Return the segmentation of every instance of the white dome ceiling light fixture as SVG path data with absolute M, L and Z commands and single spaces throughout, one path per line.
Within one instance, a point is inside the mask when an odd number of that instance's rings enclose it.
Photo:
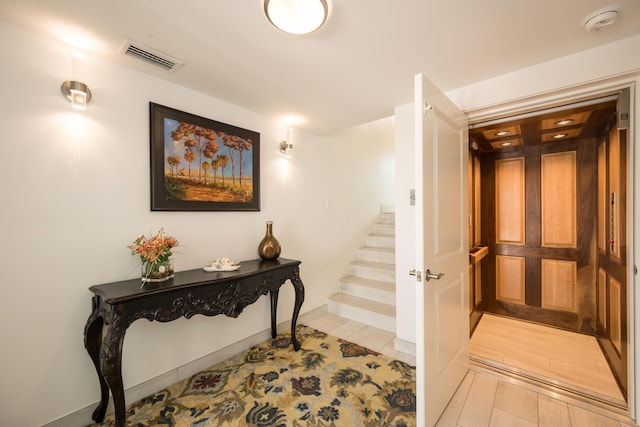
M 298 35 L 307 34 L 317 30 L 324 24 L 328 16 L 329 10 L 327 0 L 264 0 L 264 11 L 269 21 L 277 28 L 285 32 Z
M 608 26 L 614 23 L 619 15 L 621 11 L 621 7 L 617 5 L 613 5 L 598 10 L 592 13 L 586 17 L 583 21 L 583 25 L 587 31 L 592 32 L 598 31 L 603 28 Z

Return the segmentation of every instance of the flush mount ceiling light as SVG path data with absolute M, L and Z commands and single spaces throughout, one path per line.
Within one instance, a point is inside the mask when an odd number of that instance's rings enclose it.
M 569 135 L 565 133 L 561 133 L 559 134 L 554 134 L 552 138 L 556 139 L 560 139 L 565 138 Z
M 495 133 L 495 136 L 501 137 L 502 136 L 506 136 L 510 134 L 512 132 L 505 130 L 501 131 L 499 131 Z
M 269 21 L 277 28 L 285 32 L 292 34 L 307 34 L 316 30 L 322 26 L 326 20 L 328 15 L 328 7 L 327 0 L 264 0 L 264 11 Z
M 621 6 L 613 5 L 601 9 L 594 12 L 589 15 L 583 20 L 583 24 L 586 30 L 592 32 L 598 31 L 601 29 L 614 23 L 618 16 L 621 10 Z

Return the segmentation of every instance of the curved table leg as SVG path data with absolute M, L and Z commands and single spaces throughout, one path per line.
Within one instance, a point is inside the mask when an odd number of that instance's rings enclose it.
M 100 350 L 102 343 L 102 331 L 104 322 L 102 316 L 98 314 L 98 306 L 99 304 L 98 297 L 94 295 L 92 302 L 92 312 L 86 323 L 84 331 L 84 345 L 91 358 L 97 373 L 100 384 L 101 396 L 100 402 L 92 414 L 92 419 L 97 422 L 102 422 L 106 412 L 109 396 L 109 389 L 104 377 L 100 369 Z
M 294 277 L 291 278 L 291 281 L 294 287 L 295 293 L 295 302 L 292 320 L 291 329 L 291 334 L 293 346 L 297 352 L 300 348 L 300 344 L 296 336 L 296 325 L 298 316 L 303 303 L 305 294 L 303 282 L 301 280 L 299 274 L 299 270 L 296 266 L 294 273 Z
M 125 401 L 122 376 L 122 348 L 126 327 L 122 318 L 118 313 L 111 312 L 109 321 L 103 344 L 101 348 L 100 363 L 102 373 L 111 391 L 113 398 L 115 413 L 115 427 L 122 427 L 126 426 Z
M 272 339 L 275 339 L 277 335 L 276 317 L 277 311 L 277 305 L 279 293 L 279 288 L 271 291 L 270 290 L 271 309 L 271 333 Z

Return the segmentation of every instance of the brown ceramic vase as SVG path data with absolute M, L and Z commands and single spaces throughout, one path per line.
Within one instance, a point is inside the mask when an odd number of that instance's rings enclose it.
M 277 259 L 281 252 L 281 248 L 280 244 L 277 239 L 273 236 L 272 225 L 273 225 L 272 221 L 266 221 L 266 234 L 260 243 L 258 247 L 258 253 L 260 257 L 264 260 L 270 260 Z

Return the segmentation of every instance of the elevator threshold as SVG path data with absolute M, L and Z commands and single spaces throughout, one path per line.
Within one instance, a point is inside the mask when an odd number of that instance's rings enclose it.
M 631 422 L 629 411 L 626 402 L 617 400 L 604 395 L 555 380 L 528 372 L 475 355 L 470 354 L 470 370 L 477 373 L 498 379 L 554 399 L 559 400 L 568 404 L 586 409 L 617 420 L 624 423 Z

